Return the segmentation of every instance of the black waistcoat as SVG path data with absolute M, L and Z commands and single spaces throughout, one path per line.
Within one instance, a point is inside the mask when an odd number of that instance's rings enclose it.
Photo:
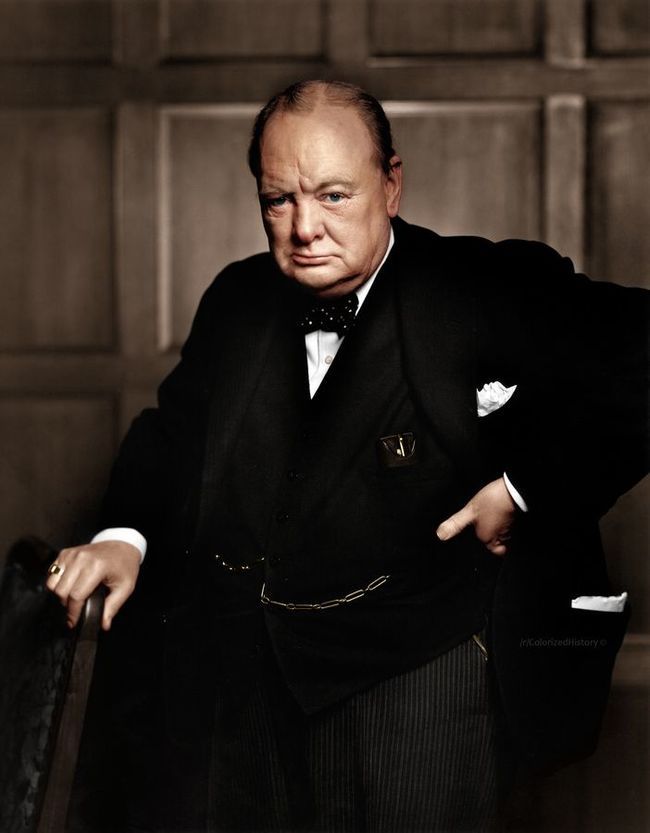
M 277 339 L 243 421 L 223 478 L 219 506 L 213 507 L 205 549 L 208 558 L 212 601 L 218 616 L 263 610 L 270 641 L 288 685 L 306 711 L 314 711 L 393 674 L 419 665 L 483 627 L 491 583 L 492 563 L 470 531 L 443 545 L 434 537 L 437 524 L 462 505 L 460 477 L 452 461 L 438 445 L 414 403 L 402 367 L 399 329 L 394 300 L 395 275 L 389 258 L 313 400 L 309 399 L 304 338 L 289 329 Z M 381 441 L 400 434 L 413 455 L 403 459 L 389 449 L 400 445 L 395 440 Z M 263 585 L 267 604 L 259 603 Z

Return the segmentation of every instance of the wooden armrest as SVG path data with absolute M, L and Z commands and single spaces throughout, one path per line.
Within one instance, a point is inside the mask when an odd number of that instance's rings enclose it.
M 78 627 L 68 684 L 63 705 L 46 789 L 38 826 L 37 833 L 61 833 L 65 828 L 66 817 L 76 766 L 88 699 L 91 685 L 104 602 L 104 593 L 97 589 L 86 602 L 82 619 Z

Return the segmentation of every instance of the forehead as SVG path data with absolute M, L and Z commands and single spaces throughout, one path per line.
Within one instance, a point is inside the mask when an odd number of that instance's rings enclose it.
M 273 174 L 281 169 L 296 169 L 300 172 L 330 171 L 335 174 L 345 170 L 349 172 L 369 167 L 378 168 L 374 144 L 368 128 L 356 109 L 350 105 L 321 104 L 311 111 L 281 111 L 272 116 L 266 126 L 261 141 L 261 155 L 262 177 Z

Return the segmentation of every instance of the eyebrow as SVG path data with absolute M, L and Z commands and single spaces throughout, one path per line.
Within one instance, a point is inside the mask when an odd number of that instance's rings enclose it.
M 334 187 L 341 187 L 345 189 L 353 189 L 355 184 L 350 181 L 342 179 L 336 179 L 321 183 L 317 188 L 318 191 Z
M 320 183 L 314 190 L 317 192 L 329 189 L 335 187 L 347 190 L 353 190 L 355 187 L 354 183 L 348 180 L 342 179 L 333 179 Z M 271 195 L 289 195 L 293 193 L 292 191 L 287 191 L 279 187 L 270 186 L 257 192 L 260 197 L 265 197 Z
M 258 191 L 258 197 L 265 197 L 273 195 L 281 195 L 283 196 L 288 195 L 292 192 L 285 191 L 279 188 L 269 187 L 269 188 Z

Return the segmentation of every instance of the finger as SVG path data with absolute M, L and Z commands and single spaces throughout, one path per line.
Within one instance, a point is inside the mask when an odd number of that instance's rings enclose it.
M 102 621 L 102 628 L 106 631 L 110 630 L 113 618 L 117 613 L 131 594 L 134 586 L 127 582 L 123 583 L 111 588 L 105 600 Z
M 48 569 L 48 573 L 45 585 L 50 591 L 54 591 L 55 587 L 60 583 L 67 568 L 67 550 L 61 550 Z M 55 572 L 50 572 L 55 565 L 61 568 Z
M 461 510 L 448 518 L 439 525 L 436 531 L 436 535 L 441 541 L 445 541 L 454 537 L 467 527 L 474 523 L 475 517 L 474 511 L 470 504 L 466 504 Z
M 78 622 L 86 601 L 91 594 L 100 584 L 102 580 L 102 573 L 98 565 L 75 561 L 70 565 L 53 591 L 67 610 L 67 622 L 70 627 L 74 627 Z
M 79 567 L 76 563 L 70 562 L 63 573 L 56 576 L 57 580 L 49 588 L 58 598 L 61 603 L 66 607 L 70 595 L 79 577 Z
M 69 589 L 66 597 L 64 603 L 67 609 L 67 620 L 70 627 L 74 627 L 77 623 L 84 608 L 86 601 L 102 582 L 103 577 L 100 569 L 88 570 L 82 572 L 78 572 L 75 581 Z M 56 592 L 58 596 L 59 589 L 57 588 Z
M 75 548 L 70 548 L 61 551 L 53 563 L 58 565 L 63 568 L 61 572 L 50 574 L 46 583 L 47 588 L 56 594 L 64 605 L 67 603 L 68 596 L 75 585 L 81 572 L 85 572 L 91 563 L 85 556 L 83 549 Z
M 491 543 L 505 543 L 510 539 L 512 531 L 510 521 L 505 522 L 499 518 L 496 519 L 490 516 L 482 516 L 479 514 L 475 525 L 475 532 L 476 536 L 481 542 L 487 546 Z
M 65 572 L 65 568 L 61 570 L 56 572 L 49 572 L 45 583 L 46 588 L 53 592 L 63 577 L 63 573 Z M 53 562 L 50 568 L 55 565 L 61 566 L 59 562 Z
M 75 627 L 79 619 L 84 608 L 87 597 L 82 594 L 78 594 L 74 592 L 69 595 L 67 602 L 67 625 L 72 628 Z

